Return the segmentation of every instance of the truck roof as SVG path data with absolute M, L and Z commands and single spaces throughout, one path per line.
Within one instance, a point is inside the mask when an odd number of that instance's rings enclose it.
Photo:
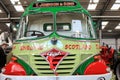
M 50 12 L 55 13 L 60 12 L 75 11 L 81 11 L 79 12 L 83 13 L 87 15 L 90 15 L 88 11 L 81 6 L 78 0 L 37 0 L 37 1 L 30 4 L 26 9 L 22 16 L 25 16 L 30 14 L 34 14 L 42 12 Z M 43 4 L 39 6 L 37 6 L 35 5 L 39 5 L 37 4 Z

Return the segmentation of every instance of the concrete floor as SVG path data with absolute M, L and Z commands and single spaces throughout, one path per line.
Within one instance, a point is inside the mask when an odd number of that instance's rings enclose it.
M 114 74 L 111 80 L 115 80 L 115 76 Z

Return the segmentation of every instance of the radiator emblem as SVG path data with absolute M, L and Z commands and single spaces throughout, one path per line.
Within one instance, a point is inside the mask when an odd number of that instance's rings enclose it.
M 49 64 L 51 70 L 53 70 L 55 72 L 57 68 L 60 63 L 68 54 L 68 53 L 54 48 L 49 51 L 42 53 L 41 56 L 44 57 Z

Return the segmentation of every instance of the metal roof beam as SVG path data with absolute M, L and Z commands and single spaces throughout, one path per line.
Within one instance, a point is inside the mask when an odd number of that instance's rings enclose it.
M 106 0 L 106 2 L 102 9 L 101 8 L 100 15 L 103 15 L 105 11 L 110 3 L 111 0 Z
M 9 19 L 11 15 L 10 12 L 2 1 L 0 0 L 0 3 L 2 7 L 8 16 Z
M 99 36 L 100 34 L 99 39 L 101 40 L 102 38 L 102 34 L 101 35 L 102 32 L 102 19 L 100 18 L 99 17 L 97 21 L 97 25 L 99 28 Z M 103 7 L 100 11 L 100 14 L 98 15 L 102 16 L 107 8 L 111 0 L 106 0 L 106 2 Z M 101 33 L 100 33 L 100 32 L 101 32 Z
M 92 18 L 119 18 L 120 20 L 120 16 L 92 16 Z
M 92 16 L 93 20 L 99 20 L 97 19 L 106 20 L 120 20 L 120 16 Z M 0 21 L 5 20 L 19 20 L 21 18 L 19 17 L 11 17 L 9 18 L 0 18 Z

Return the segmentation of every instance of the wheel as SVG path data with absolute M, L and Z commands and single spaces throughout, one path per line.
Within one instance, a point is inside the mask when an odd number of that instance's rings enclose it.
M 119 63 L 116 68 L 116 80 L 120 80 L 120 63 Z
M 31 36 L 38 36 L 36 37 L 44 36 L 43 32 L 35 30 L 30 30 L 25 33 L 32 32 Z

